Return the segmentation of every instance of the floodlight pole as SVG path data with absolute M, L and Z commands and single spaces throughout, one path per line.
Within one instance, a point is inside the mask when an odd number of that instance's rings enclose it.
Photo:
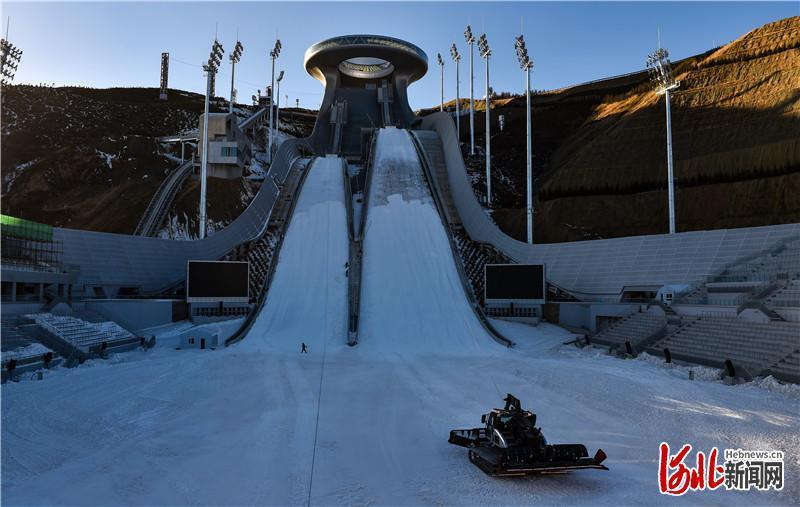
M 487 209 L 491 204 L 491 155 L 490 114 L 491 102 L 489 80 L 489 55 L 487 55 L 485 59 L 486 81 L 485 122 L 485 141 L 486 151 L 485 155 L 487 188 Z
M 440 111 L 444 111 L 444 65 L 442 62 L 441 69 L 441 100 Z
M 659 48 L 652 54 L 648 56 L 647 66 L 651 78 L 656 85 L 656 94 L 665 94 L 666 121 L 668 184 L 669 234 L 676 234 L 675 211 L 674 171 L 672 149 L 671 117 L 670 104 L 670 91 L 679 87 L 680 83 L 674 80 L 674 79 L 667 49 L 661 48 L 659 43 Z
M 670 99 L 670 90 L 668 87 L 665 91 L 666 119 L 667 153 L 668 175 L 668 189 L 669 211 L 669 231 L 671 235 L 676 233 L 675 211 L 674 194 L 674 175 L 673 164 L 672 145 L 671 122 Z
M 206 215 L 207 183 L 207 164 L 209 144 L 208 140 L 209 112 L 209 98 L 211 91 L 211 84 L 213 69 L 209 66 L 206 71 L 207 75 L 207 81 L 206 94 L 204 103 L 203 144 L 201 163 L 201 181 L 200 196 L 199 239 L 204 239 L 206 236 L 206 223 L 207 219 Z
M 532 192 L 532 144 L 531 121 L 532 112 L 531 109 L 530 83 L 530 67 L 525 67 L 526 77 L 526 148 L 527 182 L 526 194 L 527 196 L 527 242 L 533 245 L 533 215 Z
M 269 108 L 270 106 L 269 115 L 268 150 L 268 161 L 271 165 L 272 159 L 273 130 L 273 113 L 275 89 L 274 86 L 274 80 L 275 60 L 277 56 L 274 51 L 271 54 L 272 65 L 270 94 L 269 101 Z
M 459 73 L 460 59 L 456 59 L 456 116 L 457 136 L 460 147 L 460 96 Z
M 470 28 L 472 27 L 468 26 L 465 30 L 465 39 L 469 46 L 470 76 L 469 84 L 470 104 L 470 109 L 469 113 L 470 119 L 470 155 L 474 156 L 475 152 L 474 131 L 474 97 L 473 92 L 474 72 L 473 67 L 474 45 L 475 40 Z
M 526 192 L 527 243 L 533 244 L 533 206 L 532 202 L 533 198 L 532 191 L 532 151 L 531 118 L 532 114 L 530 90 L 530 74 L 533 66 L 533 62 L 529 57 L 523 35 L 522 34 L 515 40 L 515 47 L 520 67 L 525 73 L 526 103 Z
M 229 109 L 229 113 L 233 114 L 234 94 L 235 94 L 234 83 L 235 65 L 236 61 L 231 57 L 231 85 L 230 92 Z
M 492 199 L 491 198 L 491 134 L 490 117 L 491 105 L 489 73 L 489 60 L 491 55 L 491 51 L 485 34 L 481 34 L 478 41 L 480 56 L 485 59 L 486 82 L 485 85 L 485 142 L 486 146 L 485 151 L 486 170 L 487 208 L 490 208 Z
M 273 119 L 274 115 L 273 112 L 275 104 L 275 60 L 279 57 L 282 46 L 280 39 L 277 39 L 273 49 L 270 53 L 270 56 L 272 60 L 271 83 L 269 105 L 270 109 L 269 114 L 268 150 L 268 160 L 270 164 L 272 161 L 272 149 L 274 134 Z
M 207 180 L 207 165 L 209 144 L 208 140 L 209 108 L 210 97 L 212 90 L 214 76 L 221 62 L 221 58 L 224 51 L 222 45 L 215 39 L 209 58 L 207 63 L 203 65 L 203 69 L 207 74 L 207 82 L 206 95 L 204 103 L 203 138 L 202 142 L 201 173 L 200 205 L 199 216 L 199 239 L 204 239 L 206 236 L 206 228 L 207 216 L 206 212 Z
M 460 150 L 460 143 L 461 139 L 460 134 L 460 61 L 461 57 L 454 42 L 451 47 L 451 55 L 456 65 L 456 116 L 457 138 Z
M 284 71 L 280 71 L 279 75 L 277 79 L 277 87 L 275 95 L 278 99 L 276 103 L 276 119 L 275 124 L 276 134 L 279 130 L 279 113 L 280 105 L 279 107 L 280 89 L 280 84 L 282 80 L 284 75 Z M 276 141 L 277 144 L 277 138 Z
M 280 110 L 279 102 L 280 80 L 277 80 L 276 95 L 278 99 L 275 106 L 276 108 L 276 115 L 275 126 L 277 132 L 279 129 L 279 108 Z
M 441 92 L 440 97 L 441 98 L 440 103 L 440 112 L 444 112 L 444 62 L 442 58 L 440 53 L 437 53 L 437 63 L 440 67 L 440 88 Z

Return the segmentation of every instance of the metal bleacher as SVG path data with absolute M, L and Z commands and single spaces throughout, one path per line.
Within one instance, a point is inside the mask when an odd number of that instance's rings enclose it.
M 771 366 L 791 355 L 798 349 L 798 337 L 800 337 L 800 322 L 753 322 L 728 318 L 701 317 L 689 319 L 678 329 L 653 345 L 652 352 L 661 353 L 666 347 L 675 358 L 722 368 L 726 360 L 731 360 L 735 367 L 744 367 L 748 376 L 753 377 L 767 373 Z M 789 373 L 798 374 L 797 370 Z M 787 368 L 792 369 L 787 362 Z
M 484 299 L 484 287 L 485 283 L 484 274 L 484 268 L 486 264 L 503 264 L 511 262 L 508 258 L 491 245 L 478 243 L 471 240 L 467 234 L 462 230 L 456 230 L 453 234 L 453 238 L 464 267 L 464 271 L 469 281 L 476 300 L 482 304 Z
M 24 334 L 19 328 L 19 317 L 16 315 L 3 315 L 0 319 L 0 331 L 2 331 L 2 340 L 0 344 L 3 352 L 10 351 L 18 348 L 27 346 L 32 342 L 31 338 Z
M 3 315 L 0 319 L 0 331 L 2 335 L 0 363 L 3 367 L 0 376 L 3 382 L 10 378 L 22 373 L 40 369 L 44 364 L 45 360 L 49 361 L 47 365 L 54 366 L 60 362 L 56 357 L 54 351 L 35 340 L 20 327 L 22 323 L 18 315 Z
M 795 239 L 782 244 L 772 252 L 768 252 L 753 259 L 735 264 L 727 268 L 718 275 L 712 278 L 709 282 L 746 283 L 770 283 L 782 276 L 788 279 L 800 279 L 800 239 Z
M 99 347 L 104 343 L 110 348 L 125 345 L 138 344 L 138 338 L 114 322 L 106 322 L 92 323 L 70 316 L 62 316 L 45 313 L 30 315 L 26 317 L 33 319 L 38 326 L 85 353 L 89 352 Z
M 676 359 L 723 368 L 727 359 L 731 362 L 737 375 L 747 378 L 772 374 L 783 381 L 800 382 L 800 365 L 797 360 L 800 347 L 800 323 L 797 318 L 800 313 L 800 238 L 788 237 L 767 249 L 723 266 L 719 271 L 700 282 L 673 303 L 672 313 L 678 325 L 648 350 L 653 353 L 662 355 L 667 348 Z M 756 314 L 744 315 L 743 310 L 753 310 Z
M 768 372 L 777 377 L 786 380 L 796 383 L 800 383 L 800 346 L 775 363 L 769 368 Z
M 795 279 L 788 282 L 786 286 L 776 291 L 765 300 L 768 307 L 800 307 L 800 279 Z
M 636 351 L 641 350 L 654 339 L 662 335 L 667 325 L 667 319 L 663 314 L 644 312 L 636 312 L 616 322 L 601 330 L 591 338 L 592 342 L 614 347 L 620 350 L 620 346 L 624 346 L 628 341 Z

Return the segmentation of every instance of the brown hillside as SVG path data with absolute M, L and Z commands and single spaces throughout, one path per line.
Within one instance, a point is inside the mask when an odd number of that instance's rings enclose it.
M 675 75 L 682 85 L 672 94 L 673 148 L 675 165 L 677 222 L 679 230 L 751 226 L 800 221 L 800 112 L 800 16 L 768 24 L 717 50 L 680 61 L 675 66 Z M 663 96 L 654 95 L 646 73 L 642 72 L 533 96 L 533 105 L 536 241 L 545 242 L 667 232 L 665 117 Z M 506 132 L 493 132 L 493 187 L 499 190 L 495 219 L 508 233 L 521 238 L 524 233 L 525 146 L 524 97 L 496 104 L 493 108 L 494 125 L 499 114 L 506 116 Z M 481 155 L 466 160 L 474 169 L 476 190 L 483 192 Z M 477 119 L 479 146 L 483 146 L 483 116 L 480 112 Z
M 728 180 L 732 181 L 796 171 L 800 159 L 800 101 L 800 50 L 800 17 L 763 27 L 722 48 L 706 58 L 692 58 L 676 66 L 675 75 L 682 85 L 672 96 L 674 154 L 676 178 L 681 187 Z M 626 94 L 610 96 L 602 101 L 580 129 L 563 143 L 554 155 L 553 164 L 557 172 L 548 182 L 540 195 L 542 199 L 588 194 L 604 194 L 631 190 L 654 189 L 662 186 L 666 169 L 664 98 L 653 93 L 649 84 L 642 84 Z M 775 34 L 793 33 L 793 46 Z
M 12 86 L 3 89 L 2 128 L 2 212 L 58 226 L 119 233 L 132 233 L 157 188 L 177 162 L 163 155 L 164 147 L 157 146 L 156 137 L 195 130 L 204 99 L 203 95 L 170 89 L 168 101 L 159 101 L 156 88 L 123 88 L 101 89 L 66 87 Z M 241 213 L 257 189 L 247 180 L 232 181 L 210 178 L 208 192 L 209 227 L 213 230 L 228 223 Z M 160 233 L 164 236 L 183 238 L 197 235 L 199 183 L 191 178 L 181 190 L 168 213 L 168 222 Z M 281 110 L 281 130 L 302 138 L 310 134 L 316 114 L 304 109 L 286 108 Z M 218 99 L 210 105 L 212 111 L 228 110 L 226 101 Z M 247 114 L 249 107 L 236 104 L 240 114 Z M 175 146 L 173 156 L 179 156 L 181 151 Z M 187 146 L 185 155 L 190 156 L 191 148 Z
M 126 88 L 106 89 L 12 86 L 3 88 L 2 128 L 2 212 L 52 225 L 131 234 L 164 175 L 177 164 L 160 154 L 155 138 L 197 128 L 197 117 L 203 108 L 203 96 L 171 89 L 168 101 L 158 101 L 158 90 L 153 88 Z M 214 193 L 224 202 L 237 202 L 242 190 L 212 184 L 208 196 Z M 231 213 L 209 203 L 210 221 L 225 221 Z

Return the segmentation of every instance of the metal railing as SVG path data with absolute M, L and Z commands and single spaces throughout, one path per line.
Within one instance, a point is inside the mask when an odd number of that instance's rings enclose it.
M 171 205 L 174 198 L 184 181 L 191 172 L 192 166 L 192 160 L 187 160 L 175 169 L 161 184 L 153 196 L 135 230 L 134 235 L 141 236 L 153 236 L 162 222 L 166 213 Z
M 264 107 L 255 112 L 255 113 L 243 121 L 239 122 L 239 128 L 243 130 L 247 128 L 254 122 L 258 119 L 262 117 L 270 108 Z

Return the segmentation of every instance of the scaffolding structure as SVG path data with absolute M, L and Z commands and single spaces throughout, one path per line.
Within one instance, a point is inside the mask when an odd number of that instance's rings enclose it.
M 0 215 L 0 249 L 3 265 L 17 269 L 40 271 L 59 271 L 62 263 L 63 243 L 54 239 L 52 226 L 5 215 Z

